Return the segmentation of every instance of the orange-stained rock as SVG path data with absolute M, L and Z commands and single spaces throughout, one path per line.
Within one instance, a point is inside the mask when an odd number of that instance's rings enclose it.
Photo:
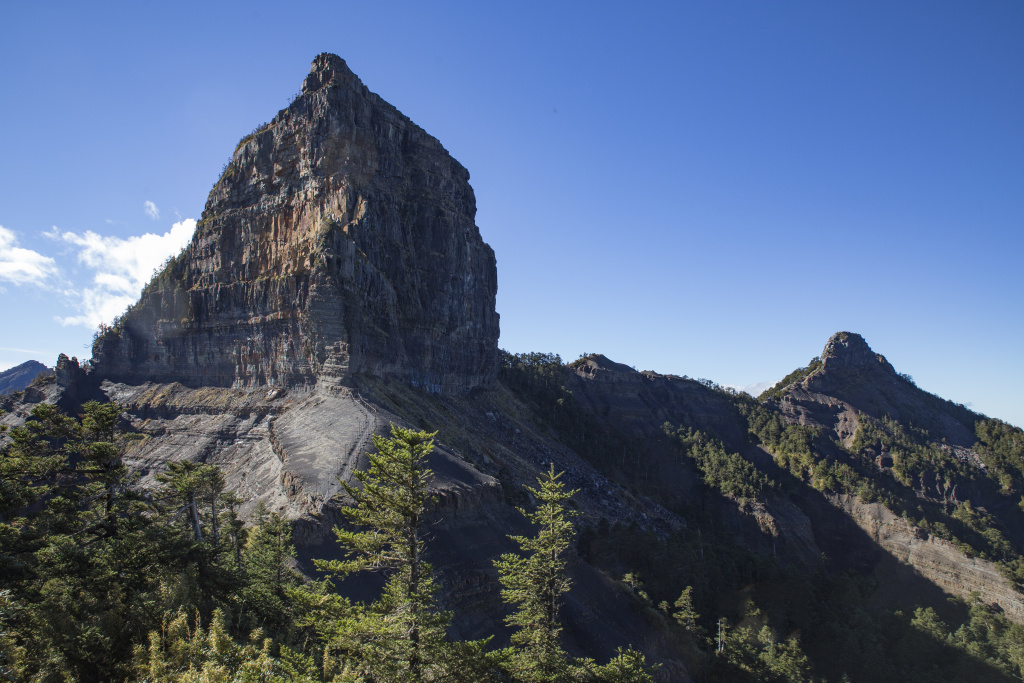
M 468 171 L 447 153 L 440 143 L 363 85 L 339 56 L 317 55 L 300 95 L 270 122 L 242 140 L 210 195 L 191 244 L 148 285 L 141 299 L 93 346 L 95 374 L 116 382 L 178 382 L 190 386 L 345 386 L 354 372 L 399 379 L 434 392 L 457 392 L 492 383 L 496 372 L 498 316 L 494 309 L 497 284 L 495 257 L 474 223 L 476 207 Z

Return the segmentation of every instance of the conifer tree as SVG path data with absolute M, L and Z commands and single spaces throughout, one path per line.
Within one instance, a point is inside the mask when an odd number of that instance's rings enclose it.
M 242 564 L 245 575 L 245 585 L 241 592 L 242 605 L 239 611 L 247 611 L 255 625 L 276 638 L 288 623 L 290 607 L 287 597 L 287 587 L 298 585 L 301 580 L 289 563 L 296 553 L 291 541 L 291 528 L 287 521 L 276 513 L 269 513 L 261 500 L 254 514 L 254 523 L 242 555 Z
M 132 474 L 122 459 L 125 442 L 139 436 L 118 430 L 118 424 L 125 410 L 118 404 L 89 401 L 83 405 L 83 414 L 81 422 L 80 469 L 90 481 L 90 498 L 103 501 L 96 511 L 99 526 L 109 535 L 118 533 L 118 506 L 120 496 L 128 492 Z
M 693 591 L 692 586 L 687 586 L 682 592 L 674 604 L 676 610 L 672 615 L 678 624 L 686 631 L 692 634 L 696 634 L 698 629 L 697 622 L 698 614 L 694 608 L 692 595 Z
M 225 613 L 218 609 L 213 614 L 208 629 L 203 629 L 198 617 L 192 624 L 186 614 L 180 611 L 171 619 L 166 621 L 162 629 L 150 632 L 148 646 L 137 646 L 134 651 L 133 671 L 135 680 L 157 683 L 201 683 L 212 682 L 236 683 L 263 681 L 270 683 L 313 683 L 320 680 L 312 661 L 285 647 L 280 648 L 280 657 L 273 656 L 273 643 L 258 629 L 251 633 L 248 644 L 239 643 L 229 635 Z
M 517 606 L 516 611 L 505 619 L 507 623 L 516 628 L 511 641 L 520 648 L 512 659 L 516 676 L 527 681 L 560 681 L 567 677 L 571 661 L 560 645 L 559 634 L 562 629 L 559 618 L 562 597 L 572 585 L 567 573 L 566 552 L 574 535 L 574 528 L 569 518 L 576 513 L 566 509 L 566 503 L 577 491 L 566 491 L 560 479 L 563 473 L 556 473 L 553 465 L 539 480 L 539 488 L 526 488 L 539 501 L 534 513 L 519 509 L 539 529 L 534 537 L 512 536 L 523 554 L 507 553 L 495 562 L 503 588 L 502 597 L 506 603 Z
M 226 542 L 236 569 L 241 567 L 242 561 L 242 553 L 248 534 L 244 521 L 240 518 L 238 508 L 244 502 L 235 492 L 226 492 L 221 495 L 221 501 L 225 507 L 224 511 L 220 514 L 224 530 Z
M 434 473 L 425 465 L 436 434 L 392 426 L 390 438 L 374 435 L 373 442 L 378 452 L 369 454 L 369 469 L 354 474 L 362 487 L 342 483 L 353 504 L 342 511 L 352 526 L 334 529 L 340 545 L 349 553 L 345 560 L 315 561 L 317 568 L 341 578 L 360 571 L 381 571 L 388 577 L 382 597 L 364 610 L 355 611 L 349 618 L 348 642 L 340 649 L 349 651 L 350 662 L 363 667 L 374 680 L 412 681 L 439 680 L 438 664 L 443 657 L 445 631 L 451 615 L 435 610 L 434 598 L 437 588 L 430 565 L 423 560 L 422 524 L 425 507 L 432 498 L 427 486 Z
M 123 410 L 116 404 L 85 403 L 81 421 L 62 415 L 51 405 L 39 405 L 25 426 L 13 431 L 14 465 L 24 466 L 21 482 L 30 486 L 19 495 L 23 502 L 37 497 L 43 502 L 5 519 L 5 526 L 18 534 L 0 533 L 0 552 L 18 563 L 18 573 L 4 575 L 20 607 L 15 616 L 16 638 L 24 653 L 24 676 L 35 679 L 114 680 L 123 674 L 133 635 L 152 627 L 152 604 L 159 586 L 151 511 L 139 494 L 130 489 L 131 477 L 122 460 L 124 445 L 132 438 L 118 427 Z
M 625 650 L 618 648 L 616 654 L 608 664 L 598 667 L 594 674 L 594 679 L 603 683 L 653 683 L 654 679 L 650 672 L 643 654 L 631 648 Z
M 76 421 L 58 412 L 55 406 L 48 404 L 39 404 L 33 408 L 28 421 L 22 426 L 9 429 L 7 425 L 0 425 L 0 433 L 6 434 L 8 442 L 0 451 L 0 516 L 3 520 L 2 526 L 17 527 L 24 519 L 20 515 L 28 505 L 51 492 L 56 485 L 56 475 L 66 467 L 69 453 L 65 445 L 77 432 Z M 6 554 L 11 549 L 0 546 L 0 553 Z
M 165 484 L 166 488 L 177 505 L 175 519 L 183 514 L 191 528 L 193 539 L 197 542 L 204 542 L 203 526 L 200 515 L 200 503 L 210 503 L 211 514 L 207 517 L 209 525 L 208 532 L 213 536 L 212 540 L 215 544 L 218 540 L 218 534 L 216 502 L 222 493 L 225 483 L 223 474 L 217 466 L 186 461 L 169 463 L 166 471 L 155 478 Z
M 560 480 L 564 473 L 556 473 L 553 465 L 538 480 L 539 488 L 526 487 L 538 503 L 534 512 L 520 511 L 539 529 L 534 537 L 510 536 L 520 546 L 522 554 L 508 553 L 495 562 L 503 588 L 502 597 L 505 602 L 517 606 L 517 610 L 506 618 L 506 622 L 517 629 L 510 638 L 517 648 L 510 656 L 509 668 L 516 680 L 532 683 L 568 683 L 572 681 L 599 681 L 603 683 L 646 683 L 653 680 L 643 654 L 632 649 L 619 648 L 615 657 L 605 665 L 596 665 L 593 660 L 571 658 L 560 645 L 559 636 L 562 628 L 559 616 L 563 595 L 571 588 L 566 555 L 576 531 L 570 519 L 577 514 L 567 508 L 567 503 L 577 491 L 567 490 Z
M 167 591 L 176 597 L 165 603 L 165 609 L 173 610 L 184 606 L 188 611 L 199 609 L 206 619 L 216 607 L 229 607 L 244 584 L 240 559 L 231 546 L 243 532 L 236 528 L 236 538 L 229 534 L 222 538 L 220 531 L 221 505 L 224 494 L 225 478 L 218 466 L 181 460 L 170 464 L 166 470 L 155 478 L 163 485 L 156 493 L 166 520 L 160 524 L 162 545 L 169 556 L 170 564 L 164 567 L 164 579 L 167 583 Z M 234 494 L 228 494 L 229 499 L 235 500 Z

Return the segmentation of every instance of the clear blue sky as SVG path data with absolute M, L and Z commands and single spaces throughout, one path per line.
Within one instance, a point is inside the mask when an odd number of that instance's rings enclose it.
M 470 170 L 478 202 L 477 224 L 498 255 L 501 346 L 513 351 L 598 352 L 638 368 L 707 378 L 739 387 L 774 381 L 819 353 L 831 332 L 853 330 L 925 389 L 1024 426 L 1024 2 L 922 2 L 406 3 L 336 1 L 317 3 L 7 3 L 0 58 L 0 279 L 4 325 L 0 334 L 0 368 L 36 358 L 51 365 L 59 351 L 86 356 L 92 321 L 124 300 L 200 214 L 208 192 L 239 138 L 274 115 L 298 90 L 314 55 L 325 50 L 341 55 L 366 84 L 432 134 Z

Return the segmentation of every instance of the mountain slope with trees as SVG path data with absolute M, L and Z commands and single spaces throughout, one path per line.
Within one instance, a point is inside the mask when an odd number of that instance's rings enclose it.
M 433 138 L 365 87 L 337 55 L 319 55 L 296 98 L 270 122 L 241 140 L 213 189 L 193 241 L 155 276 L 140 300 L 96 338 L 90 363 L 60 355 L 53 373 L 0 403 L 0 671 L 13 680 L 518 681 L 1000 681 L 1024 677 L 1024 432 L 922 391 L 852 332 L 834 334 L 818 357 L 757 399 L 700 379 L 641 372 L 594 353 L 569 362 L 547 353 L 509 354 L 499 349 L 495 259 L 477 230 L 468 172 Z

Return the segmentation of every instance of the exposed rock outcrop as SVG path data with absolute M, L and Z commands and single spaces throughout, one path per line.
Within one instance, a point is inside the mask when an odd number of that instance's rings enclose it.
M 887 416 L 929 431 L 937 438 L 945 437 L 950 444 L 968 448 L 974 444 L 973 420 L 977 417 L 965 408 L 920 389 L 907 377 L 899 374 L 883 356 L 874 352 L 860 335 L 848 332 L 838 332 L 829 339 L 821 356 L 822 364 L 801 381 L 789 387 L 779 401 L 779 407 L 793 422 L 818 426 L 836 431 L 840 438 L 849 439 L 856 431 L 859 412 L 874 418 Z
M 1001 574 L 996 564 L 978 557 L 968 557 L 951 543 L 928 534 L 899 517 L 879 503 L 861 503 L 855 496 L 843 495 L 834 497 L 834 504 L 842 510 L 883 549 L 899 561 L 914 568 L 925 578 L 946 592 L 969 602 L 977 599 L 987 604 L 998 605 L 1009 619 L 1024 624 L 1024 597 Z
M 241 142 L 210 196 L 192 242 L 146 288 L 139 302 L 95 342 L 91 363 L 60 357 L 54 398 L 72 413 L 93 397 L 124 405 L 133 428 L 145 438 L 132 442 L 125 458 L 147 485 L 172 462 L 186 460 L 219 465 L 230 489 L 241 495 L 243 517 L 260 502 L 292 521 L 301 562 L 339 552 L 329 529 L 340 520 L 341 481 L 353 481 L 353 470 L 365 467 L 374 434 L 386 434 L 391 423 L 440 431 L 429 465 L 434 472 L 428 554 L 440 571 L 441 602 L 458 613 L 452 630 L 471 638 L 502 632 L 504 612 L 493 559 L 515 548 L 507 534 L 530 530 L 513 504 L 525 504 L 524 484 L 535 485 L 538 472 L 553 462 L 568 486 L 581 489 L 575 500 L 583 524 L 611 518 L 663 533 L 682 528 L 680 518 L 651 500 L 640 500 L 530 422 L 530 411 L 496 382 L 497 366 L 496 260 L 474 224 L 475 201 L 467 172 L 438 142 L 365 87 L 338 56 L 320 54 L 294 103 Z M 632 600 L 615 582 L 577 561 L 566 611 L 576 618 L 565 643 L 572 652 L 607 659 L 616 647 L 650 638 L 649 623 L 631 611 Z M 651 644 L 649 652 L 662 651 L 675 680 L 686 680 L 685 666 L 672 658 L 672 647 Z
M 497 286 L 495 258 L 474 224 L 475 200 L 467 171 L 433 138 L 364 86 L 337 55 L 318 55 L 299 96 L 270 122 L 242 140 L 210 196 L 192 242 L 146 289 L 142 297 L 93 347 L 95 373 L 114 382 L 179 382 L 191 386 L 340 386 L 358 372 L 399 379 L 432 391 L 462 391 L 492 382 L 496 372 L 498 317 L 494 307 Z
M 784 390 L 776 405 L 788 422 L 819 427 L 825 435 L 820 446 L 835 438 L 849 449 L 864 421 L 884 424 L 895 419 L 905 430 L 913 430 L 914 438 L 943 451 L 968 468 L 964 477 L 927 469 L 915 475 L 903 491 L 910 499 L 951 510 L 968 496 L 976 506 L 1000 511 L 992 521 L 1014 546 L 1020 546 L 1022 524 L 1016 501 L 983 475 L 986 467 L 973 448 L 977 440 L 974 431 L 975 421 L 984 418 L 959 405 L 919 389 L 909 377 L 900 374 L 879 354 L 874 353 L 860 335 L 841 331 L 830 338 L 822 354 L 820 366 Z M 829 501 L 864 532 L 874 546 L 948 593 L 969 600 L 974 596 L 1000 607 L 1009 618 L 1024 624 L 1024 596 L 1005 579 L 996 563 L 967 555 L 954 544 L 927 533 L 879 503 L 862 503 L 854 495 L 830 496 Z M 860 453 L 878 468 L 867 476 L 889 479 L 896 458 L 909 456 L 892 452 L 881 442 L 871 444 Z M 829 548 L 838 559 L 842 559 L 842 547 Z M 847 545 L 863 554 L 863 542 Z M 835 457 L 848 458 L 850 453 L 837 450 Z M 883 559 L 876 555 L 869 565 L 873 567 Z M 862 564 L 849 557 L 848 564 Z

